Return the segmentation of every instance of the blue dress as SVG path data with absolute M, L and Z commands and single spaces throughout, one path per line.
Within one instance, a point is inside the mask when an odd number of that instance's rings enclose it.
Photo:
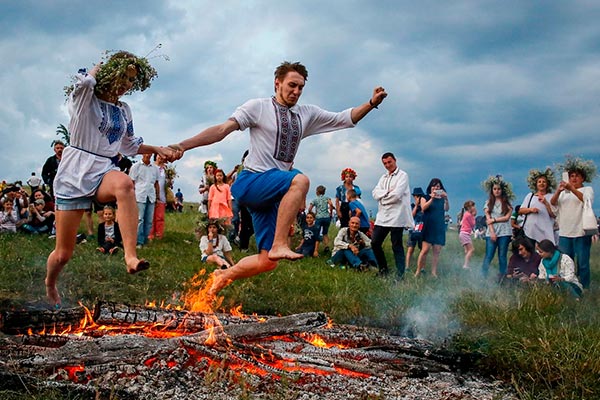
M 430 205 L 424 212 L 424 217 L 423 240 L 424 241 L 431 244 L 444 246 L 446 239 L 445 212 L 444 208 L 445 204 L 445 200 L 442 198 L 434 198 L 433 202 Z M 431 197 L 427 194 L 424 199 L 428 202 Z

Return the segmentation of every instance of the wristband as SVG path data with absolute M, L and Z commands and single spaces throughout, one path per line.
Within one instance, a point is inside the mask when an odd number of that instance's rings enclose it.
M 372 108 L 377 109 L 378 109 L 378 106 L 373 103 L 371 98 L 370 100 L 369 98 L 369 103 Z

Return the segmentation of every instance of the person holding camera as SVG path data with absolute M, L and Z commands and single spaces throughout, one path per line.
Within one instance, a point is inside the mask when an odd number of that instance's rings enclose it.
M 47 233 L 51 231 L 54 221 L 54 211 L 45 211 L 45 201 L 42 199 L 36 199 L 33 203 L 29 204 L 29 216 L 26 223 L 21 226 L 22 230 L 28 233 L 37 234 Z
M 445 214 L 449 209 L 449 203 L 447 194 L 442 182 L 439 178 L 432 178 L 426 190 L 426 195 L 420 199 L 420 203 L 423 213 L 423 239 L 422 248 L 418 258 L 415 276 L 419 276 L 421 272 L 425 267 L 427 256 L 431 249 L 433 253 L 431 268 L 431 273 L 433 277 L 437 277 L 437 268 L 441 251 L 445 244 L 446 232 Z

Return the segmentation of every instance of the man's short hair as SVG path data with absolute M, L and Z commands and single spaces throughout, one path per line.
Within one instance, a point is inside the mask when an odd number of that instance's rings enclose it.
M 393 153 L 389 152 L 387 152 L 383 154 L 381 158 L 382 160 L 386 158 L 390 157 L 395 160 L 396 160 L 396 159 Z
M 275 78 L 280 80 L 280 81 L 284 79 L 288 72 L 294 71 L 302 75 L 306 82 L 308 77 L 308 73 L 306 67 L 299 62 L 289 63 L 291 62 L 285 61 L 277 67 L 274 73 Z

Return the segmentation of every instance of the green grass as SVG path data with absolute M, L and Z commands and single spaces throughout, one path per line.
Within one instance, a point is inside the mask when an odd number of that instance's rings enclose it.
M 463 253 L 455 232 L 449 231 L 439 266 L 440 278 L 434 279 L 427 274 L 417 279 L 413 276 L 415 259 L 411 268 L 402 282 L 380 278 L 373 272 L 360 273 L 326 266 L 325 257 L 283 263 L 274 271 L 236 282 L 222 291 L 225 311 L 241 304 L 245 313 L 283 315 L 311 311 L 324 311 L 337 323 L 383 327 L 395 333 L 412 335 L 429 339 L 477 356 L 476 370 L 511 383 L 523 399 L 600 399 L 600 319 L 598 315 L 600 295 L 597 290 L 588 291 L 580 302 L 566 297 L 542 285 L 528 288 L 498 286 L 491 280 L 481 281 L 479 271 L 484 250 L 484 241 L 476 241 L 471 271 L 462 270 Z M 207 265 L 201 265 L 197 240 L 193 233 L 198 214 L 188 210 L 182 214 L 167 214 L 166 237 L 140 250 L 140 255 L 152 261 L 149 271 L 133 276 L 126 274 L 122 256 L 106 256 L 95 251 L 95 243 L 78 244 L 73 258 L 61 274 L 59 288 L 65 302 L 90 306 L 100 300 L 141 304 L 150 301 L 173 303 L 187 290 L 190 279 Z M 44 299 L 45 259 L 55 243 L 44 236 L 0 235 L 0 305 L 40 301 Z M 600 243 L 592 246 L 592 284 L 595 288 L 600 280 L 599 267 Z M 234 250 L 234 258 L 239 259 L 244 255 Z M 492 263 L 491 276 L 497 265 Z M 393 259 L 388 248 L 388 260 Z

